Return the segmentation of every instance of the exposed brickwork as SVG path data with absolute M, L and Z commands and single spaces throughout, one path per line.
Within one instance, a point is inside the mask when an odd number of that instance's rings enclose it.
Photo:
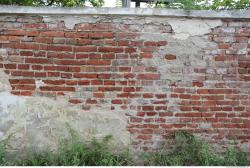
M 222 26 L 212 29 L 209 34 L 204 35 L 207 41 L 216 44 L 216 48 L 204 47 L 201 53 L 202 61 L 206 63 L 203 67 L 192 66 L 187 63 L 179 65 L 180 72 L 168 67 L 168 63 L 176 64 L 184 57 L 170 53 L 161 54 L 163 63 L 167 64 L 165 68 L 173 77 L 184 76 L 188 80 L 170 80 L 164 77 L 163 71 L 153 63 L 158 56 L 156 53 L 170 44 L 168 40 L 149 40 L 142 38 L 150 33 L 159 35 L 170 36 L 175 33 L 169 24 L 153 25 L 154 31 L 143 29 L 134 22 L 130 24 L 105 22 L 76 24 L 73 29 L 67 28 L 63 21 L 47 22 L 40 16 L 30 16 L 12 16 L 10 20 L 1 20 L 0 43 L 0 48 L 7 49 L 8 58 L 1 58 L 0 66 L 9 76 L 9 81 L 12 87 L 12 94 L 27 96 L 37 95 L 50 96 L 65 96 L 68 100 L 69 104 L 77 106 L 84 110 L 89 111 L 93 107 L 107 106 L 114 111 L 127 111 L 128 121 L 128 130 L 132 136 L 132 144 L 137 148 L 146 150 L 159 148 L 159 144 L 171 131 L 182 129 L 207 137 L 211 143 L 226 145 L 228 141 L 235 139 L 237 143 L 250 143 L 250 89 L 250 21 L 223 20 Z

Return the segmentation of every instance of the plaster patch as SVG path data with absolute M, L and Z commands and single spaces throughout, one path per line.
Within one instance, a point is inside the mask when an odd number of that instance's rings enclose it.
M 51 25 L 53 25 L 54 23 L 55 27 L 58 23 L 63 22 L 64 22 L 64 26 L 68 29 L 74 29 L 75 25 L 81 23 L 95 23 L 99 21 L 100 21 L 100 17 L 98 15 L 97 17 L 93 16 L 70 16 L 72 15 L 68 16 L 67 15 L 65 16 L 51 16 L 47 15 L 49 16 L 43 16 L 43 21 L 50 24 Z
M 175 34 L 173 37 L 182 40 L 184 40 L 191 36 L 203 35 L 209 33 L 211 30 L 211 28 L 214 28 L 219 26 L 222 25 L 222 21 L 217 19 L 215 20 L 209 20 L 203 19 L 205 20 L 197 19 L 169 19 L 168 22 L 172 27 L 173 30 Z
M 127 147 L 130 142 L 130 134 L 126 131 L 127 119 L 124 113 L 117 111 L 115 112 L 102 109 L 93 108 L 88 112 L 81 110 L 76 107 L 69 106 L 67 102 L 63 99 L 54 100 L 50 98 L 42 97 L 30 97 L 14 96 L 7 92 L 2 92 L 0 95 L 0 116 L 2 116 L 0 120 L 0 125 L 4 125 L 6 128 L 2 133 L 1 137 L 6 138 L 10 137 L 9 142 L 9 148 L 8 150 L 14 153 L 23 150 L 28 147 L 31 147 L 37 150 L 42 150 L 47 148 L 52 149 L 56 149 L 58 141 L 62 138 L 70 138 L 70 133 L 72 129 L 75 132 L 85 141 L 90 141 L 93 137 L 102 138 L 108 135 L 112 135 L 113 137 L 112 144 L 120 149 L 124 147 Z
M 35 84 L 37 89 L 41 87 L 42 86 L 44 86 L 44 82 L 41 80 L 35 80 Z
M 1 59 L 6 60 L 8 58 L 7 49 L 1 48 L 0 49 L 0 58 L 3 58 Z
M 0 71 L 0 92 L 7 91 L 11 90 L 11 87 L 9 81 L 8 82 L 9 77 L 1 68 Z

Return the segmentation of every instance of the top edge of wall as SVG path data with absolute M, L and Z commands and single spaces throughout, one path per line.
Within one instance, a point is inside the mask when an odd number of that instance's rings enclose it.
M 240 19 L 250 19 L 250 9 L 246 10 L 222 10 L 218 11 L 212 10 L 187 10 L 173 9 L 169 9 L 135 8 L 101 8 L 79 7 L 75 8 L 55 7 L 40 7 L 22 6 L 0 5 L 0 14 L 34 14 L 57 15 L 115 15 L 138 16 L 146 16 L 177 17 L 200 18 L 217 18 Z

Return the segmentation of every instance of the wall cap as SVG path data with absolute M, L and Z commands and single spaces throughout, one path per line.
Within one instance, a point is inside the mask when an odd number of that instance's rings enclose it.
M 173 9 L 169 9 L 135 8 L 92 8 L 88 7 L 82 8 L 78 7 L 74 8 L 56 7 L 40 7 L 20 6 L 4 5 L 0 5 L 0 14 L 32 14 L 55 15 L 115 15 L 138 16 L 144 16 L 177 17 L 200 18 L 211 18 L 246 19 L 250 19 L 250 9 L 246 10 L 222 10 L 218 11 L 212 10 L 187 10 Z

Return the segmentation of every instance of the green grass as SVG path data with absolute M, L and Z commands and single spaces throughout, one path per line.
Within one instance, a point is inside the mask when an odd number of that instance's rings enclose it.
M 157 153 L 152 153 L 147 156 L 148 160 L 146 163 L 147 165 L 168 166 L 185 166 L 189 165 L 200 166 L 243 166 L 250 165 L 249 161 L 247 160 L 246 153 L 242 152 L 242 151 L 235 148 L 228 148 L 224 154 L 217 154 L 213 148 L 207 143 L 201 140 L 186 132 L 182 131 L 178 131 L 173 134 L 171 140 L 173 141 L 169 144 L 168 142 L 167 146 L 172 146 L 172 148 L 167 150 L 163 149 L 163 150 Z
M 128 151 L 116 153 L 110 143 L 111 136 L 107 136 L 102 140 L 93 139 L 90 143 L 85 143 L 76 136 L 75 136 L 70 140 L 65 140 L 61 141 L 58 150 L 54 151 L 39 152 L 30 151 L 26 157 L 10 160 L 5 159 L 6 155 L 5 148 L 6 142 L 0 143 L 0 165 L 3 166 L 9 165 L 14 166 L 78 166 L 119 166 L 134 165 L 132 154 Z M 151 165 L 156 166 L 185 166 L 189 165 L 202 166 L 245 166 L 250 165 L 245 153 L 235 148 L 230 148 L 223 154 L 218 154 L 214 152 L 215 150 L 207 143 L 186 132 L 179 131 L 174 133 L 172 137 L 167 142 L 165 146 L 161 149 L 163 150 L 156 153 L 148 153 L 144 154 L 140 157 L 141 163 L 147 166 Z
M 6 141 L 1 141 L 0 144 L 0 166 L 3 165 L 7 164 L 6 163 L 5 157 L 6 155 Z
M 84 143 L 77 137 L 72 138 L 72 140 L 68 141 L 65 140 L 60 143 L 58 150 L 53 152 L 51 151 L 39 153 L 35 152 L 29 152 L 25 158 L 21 158 L 13 160 L 6 162 L 1 162 L 0 165 L 23 166 L 81 166 L 116 166 L 129 165 L 130 158 L 129 157 L 128 152 L 113 153 L 109 144 L 110 136 L 106 136 L 103 140 L 99 141 L 93 139 L 90 144 Z M 4 155 L 5 154 L 1 155 L 2 160 L 4 160 Z

